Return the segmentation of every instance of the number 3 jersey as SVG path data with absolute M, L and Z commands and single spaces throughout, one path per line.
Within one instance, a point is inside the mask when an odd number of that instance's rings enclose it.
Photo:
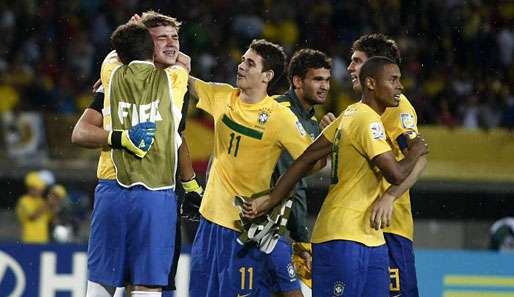
M 276 102 L 273 98 L 268 96 L 258 103 L 250 104 L 244 102 L 239 98 L 240 90 L 227 84 L 207 83 L 196 79 L 194 86 L 199 100 L 197 107 L 207 112 L 213 116 L 215 125 L 215 144 L 212 163 L 208 181 L 201 206 L 200 212 L 207 220 L 230 229 L 238 231 L 239 213 L 237 208 L 233 206 L 233 196 L 238 195 L 250 196 L 255 193 L 269 189 L 272 172 L 283 149 L 287 150 L 295 160 L 305 150 L 312 141 L 310 136 L 305 132 L 304 128 L 290 109 Z

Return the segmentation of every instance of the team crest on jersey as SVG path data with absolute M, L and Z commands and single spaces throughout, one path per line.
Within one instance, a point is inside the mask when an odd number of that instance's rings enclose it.
M 307 134 L 303 126 L 300 121 L 296 121 L 296 126 L 298 130 L 301 135 L 301 136 L 305 136 Z
M 296 277 L 296 273 L 294 268 L 292 264 L 290 263 L 288 263 L 287 268 L 288 274 L 290 278 L 291 278 L 293 282 L 294 281 Z
M 344 283 L 340 281 L 336 281 L 334 285 L 333 294 L 333 296 L 342 296 L 344 292 L 345 286 L 345 284 Z
M 380 122 L 374 122 L 370 124 L 370 131 L 373 139 L 378 140 L 385 140 L 385 132 L 383 126 Z
M 258 117 L 258 123 L 262 125 L 265 124 L 268 120 L 270 115 L 268 110 L 260 110 Z
M 400 116 L 401 121 L 403 129 L 414 129 L 415 127 L 415 123 L 414 116 L 410 113 L 401 113 Z

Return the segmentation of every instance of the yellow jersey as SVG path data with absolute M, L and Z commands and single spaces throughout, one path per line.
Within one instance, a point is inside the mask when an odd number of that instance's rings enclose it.
M 241 231 L 239 227 L 239 210 L 233 206 L 233 199 L 235 195 L 249 196 L 253 194 L 270 188 L 271 176 L 281 153 L 285 148 L 295 160 L 308 146 L 312 140 L 291 110 L 275 101 L 272 97 L 267 96 L 260 102 L 253 104 L 249 104 L 242 101 L 239 96 L 240 90 L 227 84 L 207 83 L 196 79 L 194 86 L 199 99 L 197 107 L 211 114 L 214 119 L 215 144 L 209 177 L 200 209 L 202 216 L 211 222 L 236 231 Z
M 173 110 L 175 125 L 173 126 L 178 127 L 181 119 L 181 111 L 184 100 L 184 96 L 187 91 L 188 73 L 185 69 L 179 66 L 173 66 L 165 69 L 170 83 L 172 91 Z M 111 113 L 117 114 L 118 111 L 111 111 L 110 104 L 109 84 L 114 70 L 123 64 L 119 61 L 115 50 L 107 55 L 102 64 L 100 77 L 105 91 L 102 113 L 103 117 L 103 128 L 108 131 L 112 131 Z M 98 179 L 116 179 L 116 173 L 111 154 L 111 149 L 109 146 L 102 148 L 97 169 L 97 175 Z M 179 142 L 177 146 L 181 146 Z
M 50 211 L 46 211 L 33 221 L 28 218 L 35 213 L 39 208 L 43 207 L 45 202 L 42 197 L 35 197 L 27 195 L 23 195 L 19 200 L 16 207 L 16 213 L 21 224 L 22 228 L 22 241 L 26 243 L 48 243 L 49 239 L 49 226 L 52 216 Z
M 404 156 L 397 142 L 398 137 L 404 133 L 411 131 L 418 132 L 417 125 L 417 115 L 412 105 L 404 95 L 401 95 L 400 103 L 398 107 L 387 108 L 381 117 L 387 135 L 391 142 L 391 146 L 397 160 L 402 160 Z M 408 190 L 394 202 L 394 205 L 392 221 L 390 227 L 384 229 L 384 232 L 396 234 L 407 238 L 413 241 L 413 221 L 411 208 L 410 195 Z M 390 185 L 384 178 L 383 183 L 383 188 L 384 192 Z
M 323 136 L 333 144 L 331 184 L 328 194 L 324 201 L 313 228 L 312 243 L 320 243 L 335 240 L 349 240 L 359 242 L 367 246 L 378 246 L 385 243 L 382 231 L 378 231 L 371 228 L 370 220 L 371 206 L 381 193 L 382 176 L 379 170 L 371 164 L 371 160 L 375 157 L 391 150 L 386 138 L 384 128 L 379 115 L 370 107 L 363 103 L 359 102 L 349 106 L 343 113 L 322 132 Z

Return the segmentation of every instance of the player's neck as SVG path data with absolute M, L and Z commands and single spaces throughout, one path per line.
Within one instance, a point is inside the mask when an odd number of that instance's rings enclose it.
M 254 88 L 250 88 L 248 89 L 241 89 L 240 96 L 240 98 L 244 103 L 253 104 L 257 103 L 261 101 L 267 96 L 266 89 Z
M 313 107 L 313 105 L 308 102 L 307 101 L 303 95 L 303 93 L 297 89 L 294 90 L 296 96 L 301 104 L 304 111 L 310 111 Z
M 377 100 L 376 100 L 372 94 L 367 94 L 362 96 L 361 102 L 368 105 L 369 106 L 376 112 L 380 115 L 382 115 L 384 112 L 386 108 L 386 106 L 382 104 Z

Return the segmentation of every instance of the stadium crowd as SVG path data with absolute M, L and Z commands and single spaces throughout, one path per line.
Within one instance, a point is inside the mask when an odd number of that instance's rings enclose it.
M 510 1 L 427 0 L 423 1 L 336 1 L 322 0 L 293 2 L 284 0 L 240 1 L 215 0 L 206 2 L 198 0 L 160 1 L 37 1 L 33 0 L 17 1 L 7 0 L 0 4 L 0 111 L 33 110 L 78 115 L 92 101 L 91 86 L 98 77 L 100 61 L 110 49 L 109 36 L 116 26 L 127 21 L 133 13 L 153 9 L 178 17 L 183 23 L 180 35 L 183 50 L 192 57 L 194 75 L 207 80 L 233 82 L 236 68 L 242 49 L 251 39 L 261 37 L 281 44 L 291 53 L 296 49 L 308 46 L 322 50 L 330 54 L 334 61 L 333 74 L 334 80 L 329 100 L 320 113 L 328 111 L 339 112 L 354 100 L 346 71 L 352 41 L 363 33 L 382 32 L 397 40 L 404 55 L 402 59 L 403 84 L 417 111 L 421 124 L 437 124 L 452 127 L 460 126 L 471 129 L 503 127 L 514 128 L 514 20 L 514 3 Z

